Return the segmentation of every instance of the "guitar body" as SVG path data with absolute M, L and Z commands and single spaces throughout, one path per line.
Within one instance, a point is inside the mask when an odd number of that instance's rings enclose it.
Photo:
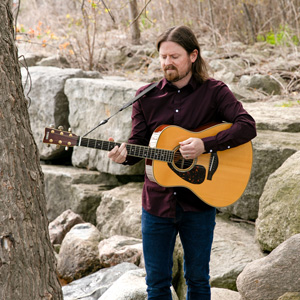
M 179 142 L 183 141 L 191 137 L 202 138 L 216 135 L 220 132 L 229 128 L 233 125 L 229 123 L 223 123 L 197 131 L 189 131 L 177 126 L 169 125 L 163 125 L 157 128 L 153 134 L 149 144 L 150 148 L 157 148 L 175 151 L 175 155 L 172 163 L 165 161 L 146 159 L 146 172 L 149 179 L 164 187 L 185 187 L 189 189 L 203 201 L 212 206 L 217 207 L 223 207 L 232 204 L 240 198 L 244 191 L 248 183 L 250 177 L 252 165 L 252 143 L 248 142 L 240 146 L 213 153 L 205 153 L 193 160 L 184 159 L 179 152 Z

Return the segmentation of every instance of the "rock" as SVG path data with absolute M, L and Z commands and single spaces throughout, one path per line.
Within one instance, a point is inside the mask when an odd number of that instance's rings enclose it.
M 252 76 L 245 75 L 241 77 L 239 84 L 242 86 L 249 88 L 256 89 L 260 89 L 264 91 L 266 93 L 272 95 L 280 95 L 281 93 L 281 85 L 278 80 L 275 79 L 274 76 L 266 75 L 256 74 Z
M 45 67 L 36 66 L 28 68 L 31 79 L 31 84 L 26 80 L 27 76 L 27 71 L 25 68 L 21 68 L 23 86 L 25 96 L 31 98 L 29 109 L 28 109 L 30 118 L 32 131 L 39 150 L 41 159 L 44 160 L 49 160 L 68 157 L 71 157 L 71 151 L 65 151 L 64 148 L 57 149 L 54 147 L 47 148 L 45 144 L 42 143 L 44 132 L 44 128 L 54 123 L 55 127 L 62 126 L 67 130 L 70 127 L 68 119 L 69 115 L 69 105 L 68 100 L 64 92 L 65 81 L 69 78 L 74 77 L 83 77 L 84 75 L 83 71 L 79 69 L 63 69 L 52 67 Z
M 300 263 L 300 256 L 298 255 L 300 246 L 300 234 L 296 234 L 280 245 L 267 256 L 263 258 L 254 261 L 248 264 L 239 276 L 237 280 L 237 288 L 242 297 L 242 300 L 250 300 L 254 299 L 259 300 L 272 300 L 277 299 L 285 293 L 290 292 L 298 291 L 300 284 L 300 271 L 299 267 Z
M 211 291 L 211 300 L 240 300 L 240 296 L 238 292 L 233 291 L 225 289 L 219 288 L 212 288 Z
M 146 275 L 144 269 L 129 271 L 123 275 L 117 280 L 114 283 L 98 300 L 125 300 L 129 299 L 142 300 L 147 300 L 147 293 L 146 291 L 147 287 L 145 281 L 145 277 Z M 173 288 L 171 288 L 172 294 L 172 300 L 179 300 Z
M 298 292 L 289 292 L 287 293 L 286 293 L 277 299 L 278 300 L 300 300 L 300 293 Z
M 259 130 L 257 136 L 253 141 L 253 165 L 250 179 L 247 187 L 241 198 L 233 204 L 227 207 L 219 208 L 220 211 L 225 212 L 243 219 L 254 221 L 258 216 L 259 204 L 259 200 L 263 192 L 264 187 L 270 175 L 278 169 L 291 155 L 300 150 L 300 133 L 279 132 L 277 131 Z
M 256 235 L 257 239 L 260 244 L 262 249 L 266 251 L 271 251 L 283 242 L 292 236 L 300 232 L 300 224 L 299 220 L 300 210 L 300 184 L 300 151 L 298 151 L 284 162 L 281 167 L 276 170 L 269 178 L 266 184 L 262 195 L 259 202 L 259 211 L 258 218 L 256 221 Z
M 75 134 L 79 135 L 83 135 L 93 128 L 103 120 L 111 116 L 119 110 L 125 104 L 134 98 L 135 93 L 138 88 L 146 84 L 139 82 L 102 79 L 75 79 L 66 81 L 65 92 L 69 100 L 70 114 L 69 120 Z M 81 147 L 75 147 L 72 156 L 72 164 L 77 167 L 85 167 L 91 169 L 96 169 L 102 172 L 118 175 L 140 175 L 144 173 L 144 161 L 134 166 L 125 166 L 112 162 L 107 156 L 107 152 L 94 149 L 89 149 Z M 131 131 L 131 108 L 128 108 L 110 120 L 108 125 L 99 128 L 90 134 L 89 137 L 107 141 L 109 137 L 113 137 L 117 142 L 127 141 Z
M 98 300 L 105 291 L 120 277 L 125 273 L 131 270 L 136 270 L 139 268 L 133 264 L 127 263 L 122 263 L 110 268 L 101 269 L 94 273 L 74 281 L 67 285 L 62 287 L 63 295 L 65 300 L 72 300 L 76 299 L 85 300 Z
M 220 216 L 217 216 L 216 221 L 216 225 L 213 242 L 210 266 L 211 286 L 214 287 L 236 290 L 236 279 L 243 270 L 247 264 L 264 256 L 263 255 L 258 245 L 255 241 L 254 234 L 254 227 L 255 226 L 243 223 L 234 223 Z
M 57 269 L 60 278 L 61 278 L 68 283 L 76 279 L 79 279 L 100 269 L 100 264 L 99 257 L 98 246 L 100 239 L 100 233 L 95 226 L 89 223 L 84 223 L 75 225 L 66 235 L 62 243 L 58 258 Z
M 19 58 L 19 64 L 21 68 L 23 67 L 27 67 L 36 66 L 37 61 L 38 62 L 45 57 L 44 55 L 40 54 L 30 53 L 26 53 L 28 54 L 25 54 Z
M 47 205 L 47 216 L 50 222 L 66 210 L 69 209 L 78 214 L 86 221 L 96 224 L 96 210 L 101 200 L 101 191 L 110 189 L 120 184 L 114 175 L 100 173 L 97 171 L 90 171 L 69 166 L 64 166 L 42 165 L 42 170 L 44 174 L 45 182 L 45 190 Z
M 259 102 L 253 103 L 243 103 L 244 107 L 255 119 L 258 130 L 265 130 L 276 131 L 289 132 L 300 133 L 300 121 L 299 117 L 300 113 L 300 105 L 298 105 L 296 101 L 292 102 L 290 106 L 284 106 L 285 98 L 278 98 L 274 97 L 272 101 Z M 293 102 L 296 105 L 292 106 Z
M 243 59 L 239 58 L 233 58 L 231 59 L 214 59 L 209 62 L 209 66 L 211 67 L 214 72 L 222 71 L 223 70 L 226 72 L 236 73 L 238 69 L 239 70 L 244 70 L 247 65 L 247 64 Z
M 68 209 L 59 216 L 49 224 L 49 228 L 50 240 L 52 244 L 61 244 L 67 232 L 69 232 L 72 227 L 77 224 L 84 223 L 83 219 L 77 214 L 76 214 L 69 209 Z
M 115 235 L 121 235 L 131 237 L 140 238 L 142 237 L 141 230 L 141 201 L 142 189 L 143 183 L 130 183 L 101 193 L 101 202 L 97 210 L 97 227 L 105 239 Z
M 38 63 L 37 61 L 36 65 L 39 66 L 48 66 L 62 68 L 70 68 L 70 65 L 66 58 L 58 55 L 55 55 L 41 59 Z
M 105 268 L 117 265 L 123 262 L 133 263 L 138 266 L 140 265 L 142 254 L 142 239 L 136 239 L 131 237 L 119 236 L 113 236 L 109 238 L 103 240 L 98 244 L 100 263 L 101 267 Z

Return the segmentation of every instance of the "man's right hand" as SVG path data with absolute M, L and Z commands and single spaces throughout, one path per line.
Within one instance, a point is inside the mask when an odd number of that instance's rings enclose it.
M 127 155 L 126 143 L 122 143 L 120 147 L 116 146 L 108 153 L 108 157 L 115 162 L 120 164 L 125 162 Z M 109 138 L 109 141 L 114 141 L 114 139 L 113 138 Z

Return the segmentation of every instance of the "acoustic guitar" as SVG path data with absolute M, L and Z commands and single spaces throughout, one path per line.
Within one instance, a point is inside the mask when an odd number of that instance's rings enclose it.
M 149 179 L 164 187 L 185 187 L 189 189 L 203 201 L 212 206 L 217 207 L 222 207 L 230 205 L 237 201 L 242 195 L 249 181 L 252 166 L 253 152 L 251 141 L 236 147 L 217 152 L 205 153 L 194 159 L 185 159 L 181 154 L 179 150 L 179 142 L 191 137 L 202 138 L 216 135 L 220 132 L 229 128 L 233 125 L 229 123 L 221 123 L 206 127 L 202 127 L 195 131 L 190 131 L 174 125 L 161 125 L 154 131 L 150 140 L 149 146 L 145 146 L 130 144 L 126 144 L 128 155 L 145 159 L 146 167 L 146 173 Z M 80 146 L 109 151 L 122 144 L 116 142 L 86 138 L 78 136 L 71 132 L 49 128 L 45 128 L 44 143 L 53 144 L 69 147 Z

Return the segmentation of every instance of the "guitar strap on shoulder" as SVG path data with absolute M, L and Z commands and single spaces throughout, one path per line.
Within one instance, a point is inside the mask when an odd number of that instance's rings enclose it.
M 121 108 L 114 114 L 108 118 L 101 121 L 98 125 L 88 132 L 81 137 L 84 137 L 96 129 L 100 126 L 106 124 L 109 120 L 109 119 L 113 117 L 120 112 L 132 105 L 143 96 L 159 84 L 158 83 L 157 81 L 149 86 L 144 90 L 136 96 L 135 97 L 134 99 L 130 101 Z

